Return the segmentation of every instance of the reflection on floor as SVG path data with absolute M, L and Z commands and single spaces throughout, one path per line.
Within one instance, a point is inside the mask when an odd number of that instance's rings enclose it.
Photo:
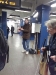
M 4 69 L 0 72 L 0 75 L 39 75 L 37 69 L 36 71 L 37 67 L 38 63 L 39 63 L 39 59 L 40 55 L 29 55 L 31 54 L 27 55 L 26 54 L 21 52 L 23 49 L 22 44 L 22 40 L 21 36 L 20 36 L 16 34 L 12 37 L 10 35 L 8 41 L 10 48 L 10 57 L 8 65 L 7 63 Z

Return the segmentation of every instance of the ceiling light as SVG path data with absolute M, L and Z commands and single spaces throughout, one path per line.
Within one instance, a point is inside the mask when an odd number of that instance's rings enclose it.
M 45 4 L 49 4 L 55 1 L 56 0 L 52 0 L 47 3 Z
M 24 12 L 30 13 L 30 11 L 19 10 L 15 10 L 15 11 Z
M 9 18 L 12 18 L 12 16 L 9 16 Z
M 56 3 L 55 3 L 50 6 L 52 7 L 56 7 Z
M 56 16 L 56 15 L 49 15 L 52 16 Z
M 36 18 L 38 15 L 38 11 L 36 14 L 35 13 L 33 17 Z
M 27 19 L 30 20 L 30 17 Z
M 23 21 L 25 21 L 25 18 L 23 18 Z

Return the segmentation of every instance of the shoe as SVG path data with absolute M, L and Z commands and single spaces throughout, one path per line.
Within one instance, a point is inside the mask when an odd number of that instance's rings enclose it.
M 28 50 L 26 53 L 27 54 L 29 54 Z
M 23 50 L 22 53 L 26 52 L 26 50 Z

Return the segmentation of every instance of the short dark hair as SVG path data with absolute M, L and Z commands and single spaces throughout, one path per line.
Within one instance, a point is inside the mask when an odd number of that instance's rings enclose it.
M 24 18 L 27 19 L 28 21 L 28 18 Z

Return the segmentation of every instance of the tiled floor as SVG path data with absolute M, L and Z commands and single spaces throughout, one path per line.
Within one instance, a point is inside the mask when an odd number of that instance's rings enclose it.
M 10 56 L 9 63 L 7 63 L 5 67 L 0 73 L 0 75 L 39 75 L 38 72 L 37 68 L 38 70 L 39 69 L 39 65 L 38 68 L 37 66 L 39 62 L 40 55 L 29 55 L 31 54 L 27 55 L 26 54 L 21 52 L 23 50 L 22 43 L 22 39 L 19 35 L 15 34 L 13 37 L 9 36 L 8 43 L 9 41 L 10 51 Z M 31 43 L 30 46 L 31 48 Z

